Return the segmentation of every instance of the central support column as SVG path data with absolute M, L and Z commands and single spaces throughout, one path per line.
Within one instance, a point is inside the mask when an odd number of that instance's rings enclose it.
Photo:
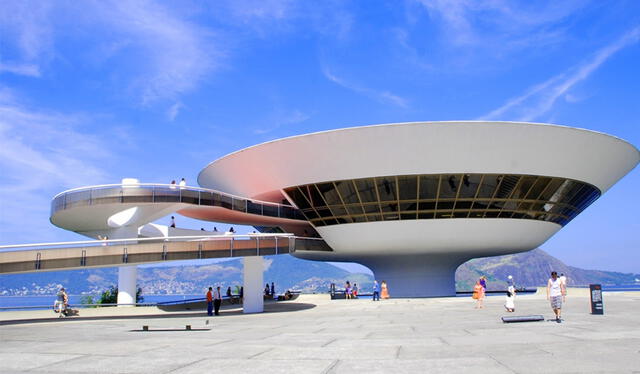
M 133 304 L 136 302 L 137 282 L 137 266 L 132 265 L 130 266 L 123 266 L 119 267 L 118 274 L 118 291 L 117 300 L 118 306 L 134 306 L 132 305 L 119 305 L 122 304 Z
M 390 297 L 433 297 L 456 296 L 455 273 L 458 266 L 463 263 L 466 259 L 449 256 L 419 255 L 401 255 L 381 258 L 368 258 L 359 262 L 368 267 L 373 271 L 375 279 L 379 282 L 385 281 L 388 286 Z
M 264 311 L 263 283 L 264 263 L 262 256 L 249 256 L 243 258 L 244 269 L 243 274 L 244 283 L 243 284 L 244 289 L 243 298 L 243 313 L 259 313 Z
M 117 302 L 119 307 L 129 307 L 134 305 L 120 305 L 123 304 L 133 304 L 136 302 L 137 284 L 137 266 L 133 265 L 126 265 L 118 267 L 118 289 Z M 126 226 L 124 227 L 115 228 L 106 233 L 110 239 L 138 239 L 138 231 L 137 227 Z

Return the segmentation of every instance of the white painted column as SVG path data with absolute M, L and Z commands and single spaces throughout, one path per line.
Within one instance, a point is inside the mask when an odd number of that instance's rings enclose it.
M 243 298 L 243 313 L 260 313 L 264 311 L 263 284 L 264 262 L 262 256 L 249 256 L 243 258 L 244 269 L 243 274 L 243 285 L 244 289 Z
M 126 265 L 118 267 L 118 289 L 117 302 L 119 307 L 134 306 L 132 305 L 119 305 L 122 304 L 133 304 L 136 302 L 137 280 L 137 265 Z M 125 227 L 114 228 L 107 233 L 109 239 L 138 239 L 138 227 L 125 226 Z
M 129 266 L 123 266 L 119 267 L 118 274 L 118 289 L 117 302 L 119 307 L 130 306 L 134 305 L 119 305 L 122 304 L 132 304 L 136 302 L 137 280 L 137 266 L 133 265 Z

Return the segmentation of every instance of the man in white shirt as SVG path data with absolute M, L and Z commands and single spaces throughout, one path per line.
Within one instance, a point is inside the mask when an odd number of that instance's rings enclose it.
M 556 322 L 561 324 L 561 314 L 562 304 L 565 299 L 566 292 L 565 285 L 558 277 L 557 272 L 553 271 L 551 273 L 551 277 L 548 281 L 547 288 L 547 299 L 550 300 L 551 306 L 553 310 L 556 317 Z
M 180 182 L 179 181 L 179 185 L 180 187 L 184 187 L 186 186 L 186 182 L 185 178 L 182 178 Z
M 220 286 L 217 286 L 215 291 L 214 292 L 213 296 L 214 310 L 214 315 L 219 315 L 219 311 L 221 304 L 222 298 L 220 288 Z

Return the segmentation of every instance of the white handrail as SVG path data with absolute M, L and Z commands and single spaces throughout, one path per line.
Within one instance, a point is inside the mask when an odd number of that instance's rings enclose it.
M 266 205 L 290 207 L 296 209 L 293 206 L 248 198 L 216 190 L 192 186 L 182 186 L 175 184 L 147 183 L 136 183 L 134 184 L 109 184 L 86 186 L 66 190 L 55 195 L 52 199 L 53 201 L 58 197 L 68 193 L 94 189 L 114 187 L 133 188 L 137 186 L 150 187 L 166 187 L 170 189 L 197 191 L 216 193 L 230 197 L 255 203 Z
M 229 235 L 225 234 L 209 235 L 187 236 L 173 236 L 163 237 L 141 238 L 116 239 L 102 240 L 95 240 L 79 241 L 65 242 L 43 243 L 12 245 L 0 245 L 0 249 L 15 248 L 19 248 L 40 247 L 38 248 L 70 245 L 91 244 L 99 245 L 113 243 L 125 243 L 134 241 L 138 242 L 151 241 L 169 241 L 172 239 L 216 239 L 220 240 L 225 239 L 248 238 L 259 237 L 263 238 L 276 237 L 294 237 L 294 234 L 288 233 L 271 234 L 267 233 L 253 233 L 249 234 L 237 234 Z

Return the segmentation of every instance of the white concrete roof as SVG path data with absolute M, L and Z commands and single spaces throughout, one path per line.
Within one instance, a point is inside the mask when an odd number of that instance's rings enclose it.
M 281 198 L 279 192 L 282 188 L 316 182 L 393 175 L 453 173 L 496 173 L 525 174 L 564 177 L 590 183 L 604 192 L 637 165 L 640 160 L 640 153 L 634 146 L 619 138 L 594 131 L 547 124 L 512 122 L 454 121 L 450 122 L 419 122 L 390 124 L 340 129 L 279 139 L 240 150 L 212 162 L 199 173 L 198 182 L 204 187 L 221 190 L 240 195 L 276 201 Z

